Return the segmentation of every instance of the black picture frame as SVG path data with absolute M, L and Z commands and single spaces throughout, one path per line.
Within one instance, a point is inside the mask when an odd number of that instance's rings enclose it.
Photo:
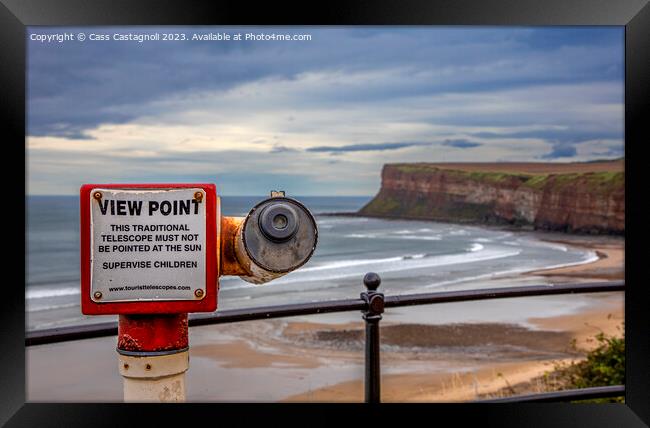
M 2 91 L 0 110 L 5 124 L 3 135 L 5 157 L 3 210 L 14 215 L 5 224 L 5 232 L 21 233 L 19 225 L 25 225 L 25 213 L 15 207 L 25 207 L 26 186 L 19 186 L 20 176 L 26 177 L 25 163 L 21 165 L 17 159 L 25 156 L 25 108 L 26 26 L 41 25 L 330 25 L 483 25 L 532 26 L 559 25 L 608 25 L 625 26 L 625 123 L 626 225 L 633 233 L 627 233 L 625 246 L 626 296 L 625 300 L 626 360 L 626 404 L 475 404 L 408 406 L 377 406 L 256 405 L 254 411 L 247 405 L 201 404 L 189 403 L 177 406 L 129 404 L 66 404 L 26 403 L 24 334 L 25 330 L 24 289 L 19 280 L 5 279 L 2 293 L 0 366 L 1 376 L 0 422 L 12 426 L 103 426 L 130 425 L 143 416 L 149 425 L 158 420 L 188 424 L 226 423 L 225 416 L 237 416 L 250 423 L 252 418 L 275 423 L 336 422 L 340 420 L 332 408 L 346 413 L 345 423 L 355 416 L 360 423 L 373 423 L 387 413 L 411 423 L 424 417 L 433 424 L 449 424 L 441 418 L 451 418 L 452 424 L 461 426 L 472 420 L 488 426 L 560 426 L 599 427 L 646 426 L 650 424 L 650 374 L 648 296 L 641 279 L 647 227 L 643 222 L 644 208 L 643 144 L 650 143 L 648 132 L 643 125 L 650 97 L 650 7 L 647 0 L 528 0 L 362 1 L 340 0 L 317 3 L 266 2 L 255 6 L 247 2 L 222 1 L 217 2 L 74 0 L 2 0 L 0 7 L 0 85 Z M 26 240 L 23 236 L 5 237 L 5 271 L 18 275 L 20 244 Z

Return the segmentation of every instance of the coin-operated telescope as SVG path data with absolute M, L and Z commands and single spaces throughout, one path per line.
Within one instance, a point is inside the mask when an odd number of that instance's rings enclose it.
M 254 284 L 263 284 L 297 269 L 308 261 L 316 248 L 318 232 L 314 217 L 304 205 L 280 192 L 271 192 L 271 197 L 256 204 L 245 218 L 221 216 L 219 198 L 214 184 L 84 184 L 80 190 L 81 236 L 81 307 L 84 314 L 93 315 L 119 314 L 117 350 L 119 358 L 119 369 L 124 379 L 124 396 L 126 401 L 183 401 L 185 396 L 184 373 L 189 367 L 188 312 L 211 312 L 217 309 L 219 276 L 234 275 Z
M 222 241 L 223 267 L 225 274 L 238 275 L 243 279 L 254 284 L 261 284 L 289 273 L 306 263 L 314 252 L 317 240 L 317 226 L 314 218 L 307 208 L 296 200 L 284 197 L 284 192 L 272 192 L 272 197 L 257 204 L 245 218 L 227 217 L 222 221 L 223 229 Z

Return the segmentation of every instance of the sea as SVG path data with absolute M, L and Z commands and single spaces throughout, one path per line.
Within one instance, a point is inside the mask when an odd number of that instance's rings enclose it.
M 389 295 L 546 283 L 546 277 L 521 277 L 521 273 L 544 268 L 567 266 L 592 262 L 598 259 L 596 252 L 547 241 L 538 233 L 514 231 L 495 227 L 485 227 L 426 221 L 382 219 L 330 214 L 355 212 L 372 198 L 368 197 L 295 197 L 306 205 L 316 217 L 318 226 L 318 246 L 311 260 L 300 269 L 264 285 L 254 285 L 235 277 L 220 277 L 218 310 L 350 298 L 357 298 L 363 289 L 362 278 L 366 272 L 377 272 L 382 280 L 380 290 Z M 27 219 L 26 234 L 26 328 L 32 330 L 113 320 L 117 316 L 85 316 L 80 312 L 79 201 L 77 196 L 28 196 L 26 200 Z M 478 319 L 480 314 L 490 314 L 497 318 L 508 308 L 494 304 L 488 309 L 484 302 L 474 302 L 448 310 L 449 316 Z M 233 197 L 224 196 L 221 201 L 223 216 L 245 216 L 251 207 L 264 198 L 251 196 Z M 546 299 L 546 307 L 572 309 L 565 297 L 553 301 Z M 320 316 L 320 321 L 331 322 L 342 319 L 333 314 Z

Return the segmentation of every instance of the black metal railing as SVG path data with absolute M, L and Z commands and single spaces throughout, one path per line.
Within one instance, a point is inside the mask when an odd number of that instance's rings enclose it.
M 385 296 L 377 290 L 381 281 L 376 273 L 369 273 L 363 278 L 367 291 L 361 293 L 359 299 L 350 299 L 226 310 L 222 310 L 209 314 L 192 314 L 188 322 L 189 326 L 198 326 L 287 317 L 351 311 L 358 310 L 362 312 L 366 327 L 365 354 L 365 402 L 380 402 L 380 345 L 379 323 L 385 308 L 455 302 L 524 297 L 585 293 L 616 292 L 625 290 L 625 281 L 619 281 L 542 285 L 498 288 L 389 296 Z M 25 346 L 31 346 L 117 335 L 117 321 L 62 327 L 30 331 L 26 333 Z M 566 401 L 623 396 L 626 388 L 622 385 L 618 386 L 591 388 L 486 400 L 478 402 L 505 402 Z
M 508 403 L 531 402 L 546 402 L 569 401 L 578 401 L 605 398 L 610 398 L 624 396 L 625 392 L 625 385 L 594 387 L 557 391 L 544 393 L 530 394 L 506 397 L 480 400 L 474 402 L 485 403 Z

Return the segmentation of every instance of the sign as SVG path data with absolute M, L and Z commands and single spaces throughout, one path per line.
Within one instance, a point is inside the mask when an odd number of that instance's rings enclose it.
M 217 253 L 216 207 L 217 201 L 214 185 L 179 185 L 83 185 L 81 193 L 82 235 L 82 312 L 90 314 L 105 313 L 165 313 L 210 311 L 216 309 Z

